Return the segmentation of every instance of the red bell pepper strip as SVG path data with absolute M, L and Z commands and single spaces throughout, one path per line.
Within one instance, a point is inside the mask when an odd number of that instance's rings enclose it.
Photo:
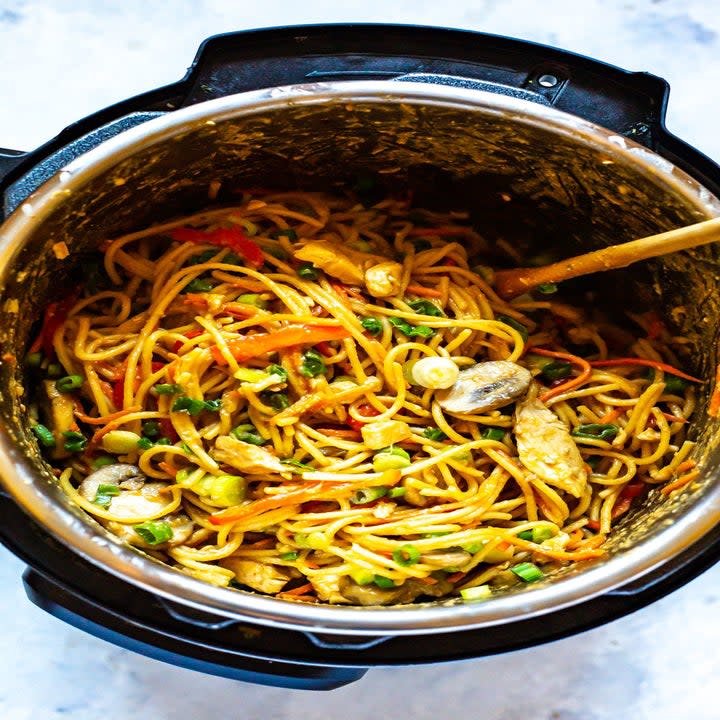
M 280 349 L 297 345 L 315 344 L 322 341 L 342 339 L 350 337 L 351 333 L 345 328 L 340 326 L 322 326 L 299 325 L 295 326 L 289 326 L 272 333 L 251 335 L 229 341 L 228 346 L 233 357 L 239 361 L 245 360 L 276 351 Z M 211 351 L 217 363 L 222 365 L 227 363 L 218 347 L 214 346 Z
M 180 227 L 170 231 L 170 237 L 179 242 L 188 242 L 196 244 L 205 243 L 230 249 L 255 267 L 260 267 L 264 262 L 264 256 L 260 247 L 238 228 L 220 228 L 207 232 L 187 227 Z
M 357 407 L 358 413 L 365 417 L 374 417 L 380 415 L 379 411 L 369 404 L 365 403 Z M 368 422 L 361 421 L 349 416 L 346 421 L 348 425 L 356 431 L 360 431 L 361 429 Z
M 192 339 L 201 335 L 205 332 L 204 330 L 196 329 L 183 334 L 185 338 Z M 179 340 L 173 345 L 172 352 L 174 353 L 178 353 L 185 343 Z
M 72 295 L 61 301 L 51 303 L 46 310 L 40 334 L 40 343 L 46 357 L 54 357 L 53 338 L 57 330 L 65 321 L 69 312 L 75 304 L 79 293 L 73 293 Z

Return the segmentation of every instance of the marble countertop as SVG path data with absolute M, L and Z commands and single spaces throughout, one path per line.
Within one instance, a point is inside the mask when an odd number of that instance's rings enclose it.
M 361 682 L 329 693 L 310 693 L 252 686 L 173 667 L 133 654 L 87 635 L 43 613 L 27 601 L 20 583 L 22 563 L 0 548 L 0 716 L 7 720 L 104 720 L 238 717 L 261 720 L 391 717 L 397 720 L 466 717 L 493 720 L 615 720 L 622 717 L 637 720 L 716 720 L 720 715 L 716 691 L 720 662 L 720 625 L 717 620 L 720 591 L 720 568 L 714 568 L 669 597 L 633 615 L 587 633 L 533 649 L 475 661 L 427 667 L 371 670 Z M 648 70 L 667 79 L 672 87 L 668 116 L 668 128 L 715 159 L 720 159 L 720 94 L 714 81 L 720 74 L 720 10 L 716 0 L 474 0 L 470 2 L 305 0 L 302 4 L 276 0 L 256 4 L 216 0 L 140 1 L 0 0 L 0 84 L 6 101 L 0 104 L 0 147 L 32 149 L 74 120 L 129 96 L 179 79 L 205 36 L 238 29 L 315 22 L 390 22 L 441 25 L 515 36 L 576 51 L 628 69 Z

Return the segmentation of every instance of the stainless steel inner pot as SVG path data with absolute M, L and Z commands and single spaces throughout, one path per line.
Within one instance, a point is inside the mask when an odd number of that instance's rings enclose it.
M 400 82 L 337 83 L 283 87 L 240 94 L 175 111 L 124 133 L 75 160 L 26 200 L 0 228 L 0 335 L 5 355 L 0 365 L 0 465 L 4 487 L 34 520 L 81 556 L 128 582 L 185 605 L 278 627 L 370 635 L 428 633 L 487 626 L 541 615 L 581 602 L 638 579 L 677 556 L 710 531 L 720 518 L 719 466 L 717 421 L 708 422 L 705 407 L 712 383 L 704 385 L 694 427 L 702 480 L 670 502 L 653 491 L 646 507 L 627 516 L 609 541 L 606 559 L 563 568 L 540 584 L 511 588 L 487 603 L 465 604 L 456 600 L 387 608 L 362 608 L 301 604 L 208 585 L 160 563 L 115 539 L 64 496 L 39 454 L 26 422 L 22 363 L 11 362 L 8 353 L 22 357 L 32 322 L 40 317 L 45 302 L 67 291 L 80 252 L 114 235 L 205 206 L 209 181 L 218 179 L 239 187 L 329 189 L 346 187 L 365 174 L 381 177 L 392 191 L 414 188 L 419 202 L 466 207 L 482 234 L 535 248 L 552 247 L 568 255 L 720 215 L 720 201 L 665 159 L 625 138 L 544 105 L 467 88 Z M 653 307 L 689 338 L 696 373 L 711 379 L 716 365 L 719 299 L 718 250 L 708 246 L 587 281 L 609 296 Z M 71 248 L 68 260 L 55 260 L 51 245 L 62 240 Z

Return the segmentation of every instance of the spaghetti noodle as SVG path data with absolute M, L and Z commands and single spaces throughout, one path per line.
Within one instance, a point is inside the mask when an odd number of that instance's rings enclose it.
M 676 493 L 691 480 L 686 426 L 695 404 L 694 379 L 681 372 L 665 331 L 636 341 L 604 320 L 544 295 L 526 296 L 508 304 L 494 294 L 490 270 L 471 264 L 488 249 L 463 214 L 411 209 L 404 199 L 387 199 L 369 208 L 350 200 L 316 193 L 251 193 L 232 207 L 216 208 L 105 242 L 102 272 L 94 273 L 81 294 L 53 305 L 30 355 L 46 394 L 33 428 L 71 498 L 119 536 L 186 573 L 216 584 L 238 586 L 296 601 L 365 604 L 407 603 L 424 596 L 485 597 L 492 585 L 536 581 L 558 564 L 598 558 L 615 522 L 656 483 Z

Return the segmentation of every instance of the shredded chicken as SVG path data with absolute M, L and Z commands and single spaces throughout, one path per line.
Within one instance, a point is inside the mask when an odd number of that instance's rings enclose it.
M 377 298 L 383 298 L 395 295 L 400 291 L 403 267 L 400 263 L 393 261 L 386 261 L 372 266 L 365 271 L 364 278 L 365 285 L 370 295 Z
M 319 599 L 331 603 L 348 603 L 349 601 L 346 597 L 341 594 L 339 585 L 342 575 L 338 574 L 318 574 L 309 578 L 312 585 Z
M 280 592 L 291 578 L 291 574 L 285 569 L 269 564 L 232 557 L 228 557 L 218 561 L 221 566 L 235 573 L 235 580 L 241 584 L 263 593 L 274 594 Z
M 293 254 L 297 259 L 311 263 L 333 277 L 352 285 L 363 285 L 365 270 L 387 260 L 385 257 L 359 251 L 345 246 L 341 247 L 328 241 L 319 240 L 309 242 Z
M 453 585 L 445 580 L 440 580 L 432 585 L 424 583 L 414 578 L 408 579 L 401 585 L 394 588 L 382 589 L 373 584 L 367 585 L 357 585 L 345 575 L 340 582 L 339 588 L 342 595 L 346 600 L 355 604 L 367 606 L 411 603 L 420 596 L 426 595 L 434 597 L 440 597 L 452 591 Z
M 539 386 L 534 383 L 527 397 L 517 405 L 515 420 L 515 436 L 519 456 L 523 465 L 547 484 L 561 489 L 578 498 L 582 496 L 587 484 L 587 472 L 582 457 L 565 424 L 547 407 L 537 397 Z
M 361 427 L 361 433 L 365 444 L 371 449 L 381 449 L 406 439 L 411 436 L 412 432 L 408 424 L 404 422 L 392 420 L 384 420 L 386 421 L 369 422 Z
M 288 468 L 282 464 L 278 458 L 266 449 L 238 440 L 231 436 L 222 436 L 217 438 L 212 456 L 220 463 L 227 464 L 247 474 L 288 473 Z

